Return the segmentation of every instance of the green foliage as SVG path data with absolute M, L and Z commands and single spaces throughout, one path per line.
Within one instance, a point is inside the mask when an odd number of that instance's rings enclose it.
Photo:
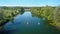
M 7 20 L 10 21 L 8 20 L 13 20 L 14 19 L 14 15 L 15 16 L 20 13 L 20 15 L 22 11 L 23 12 L 22 10 L 24 9 L 21 7 L 0 7 L 0 24 L 6 22 Z
M 48 23 L 53 24 L 55 24 L 52 26 L 59 26 L 60 27 L 60 6 L 55 7 L 49 6 L 45 6 L 45 7 L 33 8 L 35 7 L 31 8 L 31 13 L 34 14 L 39 17 L 39 16 L 42 17 L 40 16 L 47 18 L 48 22 Z M 58 24 L 59 22 L 59 25 L 56 24 Z

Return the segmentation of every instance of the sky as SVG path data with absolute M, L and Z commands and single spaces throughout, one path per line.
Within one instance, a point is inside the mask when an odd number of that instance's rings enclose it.
M 56 6 L 60 5 L 60 0 L 0 0 L 0 6 L 43 6 L 47 5 L 52 6 Z

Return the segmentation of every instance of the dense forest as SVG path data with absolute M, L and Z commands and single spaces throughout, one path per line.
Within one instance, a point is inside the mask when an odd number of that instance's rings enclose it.
M 1 26 L 8 22 L 9 21 L 13 21 L 13 19 L 16 15 L 20 13 L 21 15 L 24 11 L 25 10 L 21 7 L 0 7 L 0 26 Z
M 48 23 L 58 28 L 59 30 L 60 28 L 60 6 L 53 7 L 51 6 L 43 6 L 45 7 L 34 8 L 36 7 L 31 8 L 31 12 L 34 16 L 35 15 L 39 17 L 45 17 L 46 20 L 47 18 L 47 23 Z

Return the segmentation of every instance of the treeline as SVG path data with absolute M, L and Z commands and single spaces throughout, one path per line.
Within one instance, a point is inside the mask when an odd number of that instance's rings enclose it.
M 50 24 L 59 28 L 60 28 L 60 6 L 53 7 L 51 6 L 43 6 L 45 7 L 33 8 L 35 7 L 31 8 L 31 12 L 37 16 L 39 17 L 43 17 L 47 18 L 49 24 Z
M 0 7 L 0 25 L 2 25 L 7 22 L 11 20 L 13 20 L 14 16 L 15 16 L 20 13 L 21 15 L 24 11 L 25 10 L 21 7 Z

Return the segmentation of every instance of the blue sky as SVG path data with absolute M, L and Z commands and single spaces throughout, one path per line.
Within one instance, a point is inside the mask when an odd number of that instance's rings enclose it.
M 47 5 L 54 6 L 60 5 L 60 0 L 0 0 L 0 6 L 43 6 Z

